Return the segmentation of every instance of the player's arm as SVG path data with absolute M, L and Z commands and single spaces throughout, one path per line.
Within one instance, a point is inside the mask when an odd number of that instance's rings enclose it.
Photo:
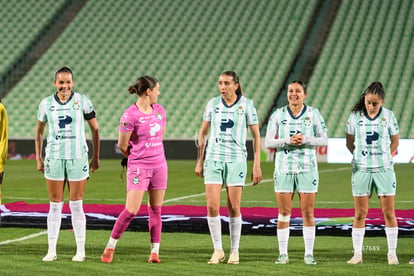
M 253 185 L 255 185 L 259 183 L 262 179 L 262 174 L 260 164 L 260 151 L 261 147 L 260 136 L 259 126 L 256 124 L 254 125 L 250 125 L 249 127 L 252 134 L 253 140 L 254 163 L 253 166 L 252 175 Z
M 100 163 L 99 159 L 100 155 L 100 136 L 99 132 L 98 123 L 96 117 L 87 120 L 91 131 L 92 137 L 92 144 L 93 148 L 92 159 L 90 163 L 90 168 L 92 172 L 94 172 L 100 167 Z
M 397 150 L 399 143 L 399 134 L 395 134 L 397 135 L 391 135 L 390 138 L 391 142 L 390 146 L 391 152 L 392 153 Z
M 203 119 L 201 128 L 199 132 L 197 143 L 197 160 L 195 169 L 195 173 L 200 177 L 203 177 L 203 162 L 204 158 L 205 150 L 207 143 L 208 132 L 210 127 L 210 122 L 204 120 Z
M 132 130 L 131 132 L 121 132 L 120 130 L 118 138 L 118 147 L 124 156 L 128 157 L 129 153 L 129 141 L 132 134 Z
M 37 123 L 35 137 L 35 151 L 37 166 L 37 170 L 43 172 L 44 172 L 44 166 L 42 154 L 43 144 L 43 138 L 45 126 L 46 123 L 38 120 Z
M 355 137 L 354 135 L 346 134 L 346 146 L 350 152 L 352 155 L 353 153 L 355 148 L 354 141 Z

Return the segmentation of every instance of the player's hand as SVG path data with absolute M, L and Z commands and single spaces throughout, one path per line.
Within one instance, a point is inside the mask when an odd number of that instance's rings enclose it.
M 99 159 L 97 159 L 93 158 L 90 162 L 89 167 L 91 172 L 95 173 L 98 168 L 100 167 L 100 163 Z
M 44 173 L 44 164 L 43 160 L 38 160 L 36 161 L 37 163 L 37 170 L 43 173 Z
M 202 178 L 203 178 L 203 164 L 200 164 L 198 162 L 195 168 L 195 174 Z
M 252 175 L 251 180 L 253 181 L 253 185 L 255 185 L 259 184 L 262 179 L 262 175 L 261 168 L 259 167 L 254 167 L 252 173 Z

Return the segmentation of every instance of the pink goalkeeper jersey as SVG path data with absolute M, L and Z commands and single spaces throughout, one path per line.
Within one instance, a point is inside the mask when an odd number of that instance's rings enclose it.
M 135 103 L 124 111 L 119 123 L 119 132 L 132 132 L 129 142 L 130 147 L 130 153 L 128 157 L 128 164 L 133 164 L 145 168 L 151 168 L 158 167 L 166 163 L 163 142 L 163 132 L 166 125 L 166 113 L 163 107 L 158 104 L 152 104 L 153 110 L 151 114 L 146 114 L 141 112 Z

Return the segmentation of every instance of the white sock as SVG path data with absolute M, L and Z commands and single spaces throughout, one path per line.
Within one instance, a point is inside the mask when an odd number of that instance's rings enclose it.
M 362 255 L 362 248 L 364 239 L 365 229 L 366 228 L 352 228 L 352 239 L 354 251 L 354 255 L 358 255 L 356 254 Z
M 56 247 L 59 234 L 61 225 L 61 219 L 62 221 L 61 215 L 64 201 L 60 202 L 50 202 L 50 207 L 49 212 L 47 217 L 47 221 L 48 243 L 48 254 L 55 255 L 56 255 Z
M 74 232 L 77 248 L 77 250 L 76 255 L 83 256 L 85 256 L 85 251 L 86 229 L 86 219 L 83 208 L 83 201 L 81 200 L 78 200 L 74 201 L 69 201 L 69 204 L 71 212 L 71 217 L 72 225 Z
M 222 235 L 221 226 L 221 217 L 219 216 L 215 216 L 217 217 L 207 217 L 207 220 L 214 248 L 217 249 L 222 249 L 222 240 L 221 233 Z
M 229 226 L 230 237 L 231 247 L 231 251 L 229 252 L 238 252 L 239 248 L 240 239 L 241 235 L 242 221 L 241 216 L 237 217 L 230 217 Z
M 156 253 L 158 256 L 159 254 L 160 243 L 151 243 L 151 253 Z
M 396 254 L 397 243 L 398 235 L 398 227 L 385 227 L 385 231 L 387 240 L 388 248 L 388 256 L 393 255 L 395 256 Z
M 288 253 L 288 243 L 290 232 L 290 230 L 288 226 L 287 228 L 279 229 L 277 229 L 277 236 L 279 248 L 279 253 L 280 255 L 285 254 L 287 255 Z
M 106 247 L 108 248 L 112 248 L 115 249 L 118 241 L 118 239 L 113 239 L 115 238 L 110 237 Z
M 303 229 L 303 236 L 305 248 L 305 256 L 307 255 L 311 255 L 313 256 L 314 243 L 315 239 L 315 235 L 316 229 L 315 231 L 315 226 L 304 226 Z

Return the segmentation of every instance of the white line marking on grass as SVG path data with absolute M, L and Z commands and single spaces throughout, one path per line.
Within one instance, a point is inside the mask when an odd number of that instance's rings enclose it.
M 15 242 L 22 241 L 37 237 L 43 235 L 47 234 L 47 231 L 44 231 L 40 232 L 26 236 L 19 238 L 11 240 L 7 240 L 2 242 L 0 242 L 0 245 L 10 244 Z
M 200 194 L 196 194 L 190 195 L 164 200 L 164 203 L 172 202 L 177 201 L 183 200 L 195 197 L 205 196 L 205 193 L 198 193 Z M 349 170 L 349 167 L 341 167 L 343 168 L 329 169 L 319 171 L 319 173 L 324 173 L 338 171 Z M 258 185 L 263 184 L 261 183 L 266 183 L 270 182 L 273 183 L 273 179 L 263 179 Z M 245 187 L 249 186 L 253 186 L 253 182 L 252 182 L 245 184 Z M 223 188 L 222 191 L 225 191 L 225 188 Z

